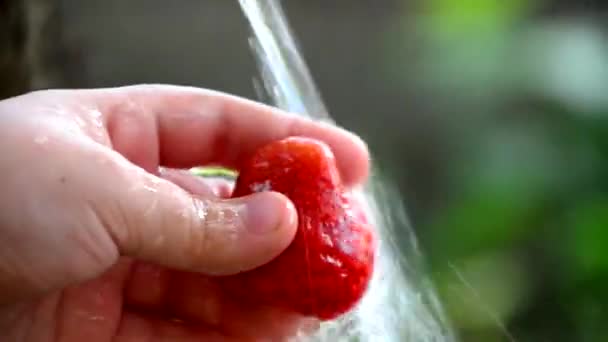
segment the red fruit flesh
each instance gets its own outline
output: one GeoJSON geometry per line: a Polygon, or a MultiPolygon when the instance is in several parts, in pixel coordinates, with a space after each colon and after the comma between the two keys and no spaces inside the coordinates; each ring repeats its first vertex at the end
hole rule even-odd
{"type": "Polygon", "coordinates": [[[341,183],[332,152],[325,144],[309,138],[293,137],[271,143],[257,151],[240,169],[233,197],[238,197],[261,191],[275,191],[284,194],[293,202],[298,214],[298,229],[294,240],[284,252],[272,261],[253,270],[222,278],[222,285],[235,299],[279,307],[307,316],[312,316],[322,320],[333,319],[353,308],[362,297],[369,283],[373,270],[376,242],[373,230],[365,219],[361,209],[353,202],[341,183]]]}

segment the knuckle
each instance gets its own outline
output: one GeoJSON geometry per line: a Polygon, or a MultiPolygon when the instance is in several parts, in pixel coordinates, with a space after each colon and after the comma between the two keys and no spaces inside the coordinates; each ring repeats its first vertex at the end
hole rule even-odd
{"type": "Polygon", "coordinates": [[[199,261],[207,258],[210,253],[213,249],[211,242],[213,238],[209,236],[209,220],[208,220],[210,209],[209,202],[193,198],[192,199],[192,210],[190,215],[187,215],[187,218],[184,224],[184,230],[186,238],[187,256],[199,261]]]}
{"type": "Polygon", "coordinates": [[[137,254],[141,251],[142,245],[142,239],[139,231],[133,223],[122,204],[114,202],[104,203],[103,207],[90,202],[89,206],[93,212],[98,223],[109,236],[117,248],[129,254],[137,254]]]}
{"type": "Polygon", "coordinates": [[[203,267],[207,273],[211,273],[220,272],[223,267],[232,257],[235,253],[236,240],[238,239],[238,215],[236,211],[229,206],[198,199],[194,199],[193,205],[195,209],[186,229],[188,242],[188,254],[197,265],[195,266],[203,267]]]}
{"type": "Polygon", "coordinates": [[[99,273],[113,265],[119,257],[118,247],[111,241],[111,236],[101,229],[86,229],[88,224],[74,230],[71,237],[74,241],[81,256],[80,260],[74,260],[74,264],[82,266],[72,268],[86,279],[99,273]]]}

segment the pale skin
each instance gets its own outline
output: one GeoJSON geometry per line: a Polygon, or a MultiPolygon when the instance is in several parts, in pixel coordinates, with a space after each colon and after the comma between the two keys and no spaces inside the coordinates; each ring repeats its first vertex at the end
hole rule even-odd
{"type": "Polygon", "coordinates": [[[334,152],[346,186],[358,186],[367,176],[369,159],[365,144],[354,135],[341,129],[300,118],[252,101],[203,89],[159,85],[142,85],[118,88],[83,90],[55,90],[35,92],[0,102],[0,168],[2,176],[0,198],[0,329],[3,341],[100,341],[282,341],[302,329],[315,329],[315,321],[273,308],[247,306],[233,302],[213,283],[213,276],[231,274],[264,264],[281,253],[294,237],[298,219],[291,201],[278,193],[266,192],[229,200],[231,184],[222,180],[201,180],[181,170],[200,165],[218,165],[237,168],[240,160],[265,143],[292,135],[307,136],[325,141],[334,152]]]}

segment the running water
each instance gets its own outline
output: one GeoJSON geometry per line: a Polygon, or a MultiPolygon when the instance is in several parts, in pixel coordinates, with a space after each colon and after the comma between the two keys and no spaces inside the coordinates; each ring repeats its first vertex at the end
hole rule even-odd
{"type": "MultiPolygon", "coordinates": [[[[368,214],[378,230],[380,241],[376,270],[368,291],[357,308],[337,321],[323,323],[319,332],[312,336],[298,336],[296,341],[379,341],[384,342],[425,341],[450,342],[456,339],[446,319],[433,287],[421,266],[423,258],[418,249],[415,235],[408,221],[398,193],[392,190],[396,188],[388,179],[380,178],[378,170],[374,168],[369,184],[358,193],[368,206],[368,214]],[[396,247],[395,230],[405,236],[406,246],[396,247]]],[[[260,70],[260,79],[257,85],[261,96],[276,106],[289,112],[307,116],[317,120],[333,123],[294,40],[279,1],[273,0],[238,0],[252,30],[251,45],[260,70]]]]}

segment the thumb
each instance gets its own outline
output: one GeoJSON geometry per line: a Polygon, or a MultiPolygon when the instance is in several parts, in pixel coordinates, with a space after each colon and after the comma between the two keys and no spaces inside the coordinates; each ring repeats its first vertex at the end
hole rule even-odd
{"type": "Polygon", "coordinates": [[[210,275],[225,275],[251,269],[266,263],[281,253],[290,243],[295,235],[297,220],[295,208],[285,196],[272,192],[258,193],[236,199],[202,198],[191,194],[174,183],[157,177],[125,161],[121,167],[103,171],[104,177],[111,177],[112,187],[103,186],[104,181],[97,181],[98,186],[97,192],[103,194],[95,203],[98,219],[113,238],[122,255],[182,270],[200,272],[210,275]]]}

